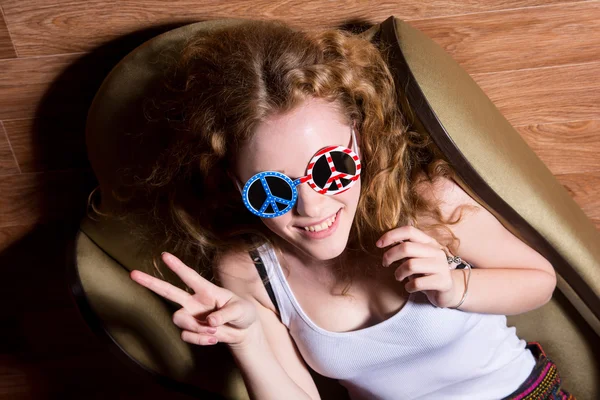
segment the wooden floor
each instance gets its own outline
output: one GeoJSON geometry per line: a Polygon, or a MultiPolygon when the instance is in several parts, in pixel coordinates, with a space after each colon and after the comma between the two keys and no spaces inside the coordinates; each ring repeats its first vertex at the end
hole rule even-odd
{"type": "Polygon", "coordinates": [[[538,0],[411,0],[379,2],[364,0],[325,1],[271,0],[246,1],[142,0],[0,0],[0,399],[89,399],[180,398],[142,380],[123,368],[96,340],[75,310],[64,284],[65,245],[72,238],[89,192],[95,183],[86,156],[83,133],[86,111],[97,88],[115,63],[137,45],[161,32],[189,22],[226,17],[257,18],[276,18],[307,28],[367,22],[379,23],[392,14],[406,20],[438,42],[470,73],[599,228],[600,224],[600,1],[538,0]]]}

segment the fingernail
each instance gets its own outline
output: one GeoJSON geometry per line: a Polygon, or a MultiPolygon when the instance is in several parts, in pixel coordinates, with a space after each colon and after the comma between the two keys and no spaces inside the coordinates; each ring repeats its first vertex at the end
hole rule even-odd
{"type": "Polygon", "coordinates": [[[165,254],[164,250],[162,253],[161,251],[161,256],[165,254]]]}
{"type": "Polygon", "coordinates": [[[381,247],[383,243],[383,240],[379,240],[376,244],[377,247],[381,247]]]}
{"type": "Polygon", "coordinates": [[[217,339],[215,338],[209,338],[208,341],[209,344],[215,344],[217,343],[217,339]]]}
{"type": "Polygon", "coordinates": [[[209,317],[207,320],[209,324],[210,325],[214,325],[212,326],[216,325],[216,318],[214,317],[209,317]]]}
{"type": "Polygon", "coordinates": [[[213,327],[209,328],[208,327],[207,332],[213,334],[217,332],[217,329],[213,327]]]}

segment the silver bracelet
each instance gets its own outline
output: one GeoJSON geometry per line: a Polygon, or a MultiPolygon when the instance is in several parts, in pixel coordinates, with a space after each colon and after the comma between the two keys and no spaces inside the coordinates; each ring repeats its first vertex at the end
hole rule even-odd
{"type": "Polygon", "coordinates": [[[448,308],[453,309],[457,309],[462,305],[466,298],[468,291],[468,286],[470,279],[472,269],[471,265],[467,262],[462,260],[459,256],[455,256],[453,257],[447,256],[448,263],[455,262],[460,264],[460,263],[464,264],[466,269],[468,269],[467,280],[466,278],[465,290],[463,295],[460,301],[456,306],[452,307],[448,307],[448,308]]]}

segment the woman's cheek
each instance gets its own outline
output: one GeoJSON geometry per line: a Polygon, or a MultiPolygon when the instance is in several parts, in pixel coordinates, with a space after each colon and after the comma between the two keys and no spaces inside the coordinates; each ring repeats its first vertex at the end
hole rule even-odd
{"type": "Polygon", "coordinates": [[[262,222],[272,231],[277,234],[284,232],[286,226],[291,223],[290,212],[279,217],[273,218],[261,218],[262,222]]]}

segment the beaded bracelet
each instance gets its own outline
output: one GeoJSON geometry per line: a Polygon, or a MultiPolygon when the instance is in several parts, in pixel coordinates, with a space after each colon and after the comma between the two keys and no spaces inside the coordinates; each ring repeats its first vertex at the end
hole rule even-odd
{"type": "Polygon", "coordinates": [[[471,265],[467,262],[463,260],[458,256],[450,257],[452,256],[447,256],[447,260],[450,265],[453,261],[454,262],[464,265],[464,268],[468,269],[468,272],[465,286],[465,290],[463,295],[460,301],[456,306],[452,307],[448,307],[448,308],[453,309],[457,309],[462,305],[466,298],[468,291],[468,286],[470,279],[472,269],[471,265]]]}

